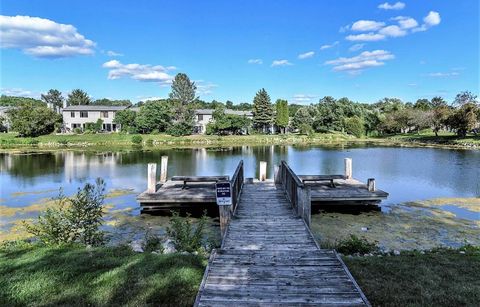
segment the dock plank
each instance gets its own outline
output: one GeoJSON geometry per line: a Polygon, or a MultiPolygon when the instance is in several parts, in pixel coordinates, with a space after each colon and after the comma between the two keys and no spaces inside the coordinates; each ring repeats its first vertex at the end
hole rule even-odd
{"type": "Polygon", "coordinates": [[[333,306],[369,306],[368,301],[338,256],[334,251],[320,249],[302,219],[295,215],[281,188],[272,182],[257,182],[253,184],[245,184],[236,213],[230,222],[221,249],[217,250],[211,258],[195,303],[196,306],[312,306],[316,305],[333,306]]]}

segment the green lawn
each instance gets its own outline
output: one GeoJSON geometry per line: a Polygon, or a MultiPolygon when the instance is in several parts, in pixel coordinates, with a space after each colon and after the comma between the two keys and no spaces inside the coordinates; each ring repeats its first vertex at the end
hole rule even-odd
{"type": "Polygon", "coordinates": [[[372,305],[377,306],[477,306],[480,301],[480,249],[468,251],[464,254],[460,254],[459,250],[428,252],[424,255],[416,252],[403,253],[399,256],[367,257],[344,257],[345,262],[372,305]]]}
{"type": "Polygon", "coordinates": [[[109,248],[104,247],[88,249],[77,247],[66,247],[58,248],[37,247],[21,249],[0,250],[0,306],[24,306],[28,305],[43,306],[117,306],[121,305],[132,306],[153,305],[192,306],[206,265],[206,260],[198,256],[173,254],[159,255],[148,253],[137,254],[123,247],[109,248]]]}
{"type": "Polygon", "coordinates": [[[463,138],[458,137],[457,135],[449,132],[440,132],[438,136],[429,130],[430,131],[423,131],[419,134],[413,133],[401,134],[390,136],[383,138],[388,140],[404,142],[414,142],[427,143],[449,145],[462,145],[469,144],[473,145],[480,146],[480,135],[476,136],[472,134],[467,135],[467,137],[463,138]]]}

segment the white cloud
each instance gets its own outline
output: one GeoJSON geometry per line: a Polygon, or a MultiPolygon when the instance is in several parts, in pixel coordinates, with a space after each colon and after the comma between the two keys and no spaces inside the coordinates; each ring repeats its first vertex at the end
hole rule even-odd
{"type": "Polygon", "coordinates": [[[94,53],[95,43],[77,32],[77,29],[71,25],[57,23],[48,19],[26,16],[8,16],[0,15],[0,40],[2,43],[2,48],[9,48],[20,49],[27,54],[41,58],[54,58],[69,57],[79,55],[89,55],[94,53]]]}
{"type": "Polygon", "coordinates": [[[364,33],[356,35],[348,35],[346,38],[347,40],[352,41],[363,41],[367,42],[374,41],[379,41],[385,39],[385,35],[377,33],[371,32],[367,33],[364,33]]]}
{"type": "Polygon", "coordinates": [[[396,20],[401,28],[404,29],[409,29],[414,28],[418,26],[418,22],[414,19],[410,17],[400,16],[396,16],[398,17],[392,18],[392,20],[396,20]]]}
{"type": "Polygon", "coordinates": [[[35,93],[29,90],[27,90],[20,88],[1,88],[0,91],[2,95],[10,96],[25,97],[33,98],[37,98],[41,95],[39,93],[35,93]]]}
{"type": "Polygon", "coordinates": [[[408,33],[407,32],[396,25],[390,25],[380,29],[378,33],[386,36],[393,37],[399,37],[404,36],[408,33]]]}
{"type": "Polygon", "coordinates": [[[387,2],[384,3],[379,5],[378,6],[379,9],[390,10],[400,10],[406,7],[405,3],[401,2],[397,2],[393,4],[391,4],[387,2]]]}
{"type": "Polygon", "coordinates": [[[274,60],[271,65],[271,67],[282,66],[289,66],[294,64],[290,63],[288,60],[282,59],[284,60],[274,60]]]}
{"type": "Polygon", "coordinates": [[[173,66],[166,67],[159,65],[153,65],[145,64],[147,65],[137,64],[123,64],[117,60],[110,60],[112,61],[105,62],[102,66],[109,69],[108,78],[112,80],[117,79],[124,77],[128,77],[138,81],[149,82],[158,82],[162,86],[171,85],[173,78],[173,76],[169,74],[169,71],[177,69],[173,66]]]}
{"type": "Polygon", "coordinates": [[[426,25],[430,27],[431,26],[436,26],[436,25],[440,24],[441,20],[440,14],[439,13],[434,11],[430,11],[428,15],[423,19],[426,25]]]}
{"type": "Polygon", "coordinates": [[[353,52],[356,51],[363,49],[363,47],[366,45],[362,43],[360,43],[352,45],[349,49],[349,51],[353,52]]]}
{"type": "Polygon", "coordinates": [[[263,64],[263,63],[262,59],[249,59],[248,62],[248,64],[263,64]]]}
{"type": "Polygon", "coordinates": [[[123,56],[123,54],[113,51],[109,50],[108,52],[107,50],[107,55],[111,57],[116,57],[123,56]]]}
{"type": "Polygon", "coordinates": [[[320,49],[321,50],[323,50],[331,48],[339,44],[339,41],[336,41],[331,44],[326,44],[321,46],[320,49]]]}
{"type": "Polygon", "coordinates": [[[136,98],[140,100],[140,101],[144,101],[144,102],[148,101],[152,101],[159,100],[168,99],[168,97],[152,96],[137,96],[136,98]]]}
{"type": "Polygon", "coordinates": [[[313,57],[315,54],[315,52],[311,51],[304,53],[298,55],[298,58],[301,59],[305,59],[313,57]]]}
{"type": "Polygon", "coordinates": [[[202,80],[196,80],[195,82],[197,89],[197,94],[201,96],[207,96],[212,94],[213,93],[213,89],[218,87],[218,85],[210,82],[206,82],[202,80]]]}
{"type": "Polygon", "coordinates": [[[428,15],[423,18],[424,23],[419,27],[412,29],[413,32],[425,31],[429,29],[431,27],[436,26],[441,23],[441,18],[439,13],[434,11],[430,11],[428,15]]]}
{"type": "Polygon", "coordinates": [[[297,94],[292,97],[292,101],[293,103],[302,104],[306,104],[314,102],[314,101],[318,96],[306,94],[297,94]]]}
{"type": "Polygon", "coordinates": [[[459,76],[460,74],[460,73],[453,71],[455,72],[440,72],[430,73],[426,76],[433,77],[440,77],[438,78],[452,77],[459,76]]]}
{"type": "Polygon", "coordinates": [[[418,85],[415,83],[409,83],[408,86],[412,87],[416,87],[418,85]]]}
{"type": "Polygon", "coordinates": [[[394,55],[388,51],[382,50],[375,50],[373,51],[365,51],[356,56],[348,58],[343,57],[325,62],[325,64],[333,66],[333,71],[343,71],[347,72],[351,74],[357,74],[367,68],[382,66],[386,63],[383,61],[394,59],[394,55]]]}
{"type": "Polygon", "coordinates": [[[363,32],[368,31],[374,31],[379,29],[383,27],[385,24],[384,22],[380,22],[369,20],[360,20],[355,22],[354,22],[350,29],[353,31],[363,32]]]}

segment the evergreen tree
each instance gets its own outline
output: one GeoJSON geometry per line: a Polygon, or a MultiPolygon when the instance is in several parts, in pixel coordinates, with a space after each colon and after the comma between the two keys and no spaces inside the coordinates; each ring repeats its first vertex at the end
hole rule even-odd
{"type": "Polygon", "coordinates": [[[270,97],[266,91],[263,87],[262,89],[258,91],[253,101],[253,121],[255,128],[265,133],[268,128],[272,124],[273,115],[273,108],[271,102],[270,97]]]}
{"type": "Polygon", "coordinates": [[[170,130],[176,135],[186,135],[191,133],[193,129],[194,105],[194,101],[197,99],[196,94],[196,87],[195,82],[191,81],[187,75],[179,72],[174,78],[169,96],[173,100],[175,108],[175,121],[170,130]]]}
{"type": "Polygon", "coordinates": [[[282,133],[286,133],[286,127],[288,126],[289,122],[289,111],[288,104],[287,100],[278,99],[276,102],[276,111],[275,124],[281,129],[282,133]]]}
{"type": "Polygon", "coordinates": [[[92,102],[90,98],[86,92],[80,89],[74,89],[68,96],[67,101],[67,105],[88,105],[92,102]]]}
{"type": "Polygon", "coordinates": [[[41,94],[41,100],[48,104],[49,103],[51,103],[54,107],[58,107],[59,108],[63,107],[63,101],[64,99],[61,92],[55,89],[50,89],[47,94],[41,94]]]}

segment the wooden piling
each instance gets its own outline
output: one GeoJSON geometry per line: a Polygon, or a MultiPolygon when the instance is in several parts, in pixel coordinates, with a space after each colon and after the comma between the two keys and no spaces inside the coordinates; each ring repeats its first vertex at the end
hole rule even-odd
{"type": "Polygon", "coordinates": [[[375,179],[373,178],[369,178],[367,181],[367,187],[369,192],[374,192],[376,189],[375,179]]]}
{"type": "Polygon", "coordinates": [[[275,165],[274,168],[274,180],[275,184],[281,184],[282,182],[280,171],[280,167],[279,165],[275,165]]]}
{"type": "Polygon", "coordinates": [[[219,212],[220,226],[222,241],[223,239],[229,222],[231,217],[231,206],[227,206],[223,205],[222,206],[218,206],[219,208],[219,212]]]}
{"type": "Polygon", "coordinates": [[[156,191],[156,178],[157,164],[155,163],[149,163],[148,165],[148,169],[147,188],[147,192],[150,193],[155,193],[156,191]]]}
{"type": "Polygon", "coordinates": [[[350,158],[346,158],[344,159],[345,169],[345,175],[347,178],[348,179],[352,179],[352,159],[350,158]]]}
{"type": "Polygon", "coordinates": [[[308,228],[309,226],[310,228],[311,220],[311,191],[310,187],[304,187],[303,192],[304,195],[303,196],[304,206],[303,204],[304,209],[304,213],[303,218],[308,228]]]}
{"type": "Polygon", "coordinates": [[[263,161],[260,161],[259,170],[259,180],[261,181],[265,181],[267,178],[267,162],[263,161]]]}
{"type": "Polygon", "coordinates": [[[161,163],[160,178],[160,182],[164,183],[165,182],[167,181],[167,177],[168,161],[168,156],[162,156],[161,159],[161,163]]]}

